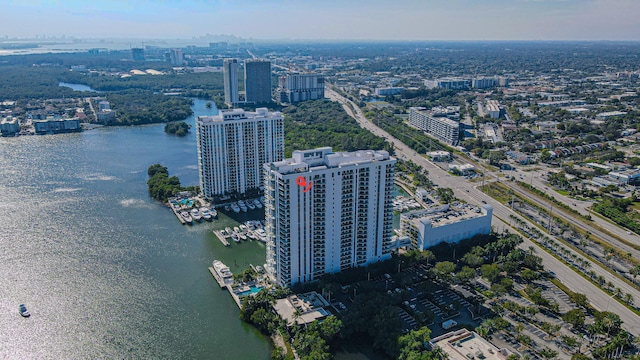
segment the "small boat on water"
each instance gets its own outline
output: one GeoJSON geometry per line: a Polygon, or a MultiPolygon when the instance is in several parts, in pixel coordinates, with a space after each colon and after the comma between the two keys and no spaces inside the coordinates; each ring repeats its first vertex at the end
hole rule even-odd
{"type": "Polygon", "coordinates": [[[190,211],[190,214],[194,221],[199,221],[203,218],[202,217],[198,209],[195,208],[190,211]]]}
{"type": "Polygon", "coordinates": [[[20,304],[19,307],[19,312],[21,316],[25,317],[29,317],[31,315],[24,304],[20,304]]]}
{"type": "Polygon", "coordinates": [[[184,221],[188,223],[192,223],[193,220],[189,213],[187,211],[184,211],[180,212],[180,214],[181,218],[182,217],[184,221]]]}
{"type": "Polygon", "coordinates": [[[263,196],[262,195],[259,199],[259,200],[264,206],[265,202],[265,197],[263,196]]]}
{"type": "Polygon", "coordinates": [[[225,205],[224,208],[224,209],[226,212],[230,211],[230,206],[229,205],[225,205]]]}
{"type": "Polygon", "coordinates": [[[228,235],[231,235],[232,231],[233,230],[229,227],[226,227],[225,230],[228,235]]]}
{"type": "Polygon", "coordinates": [[[236,213],[239,213],[241,209],[238,204],[234,203],[231,203],[230,206],[231,206],[231,210],[236,213]]]}
{"type": "Polygon", "coordinates": [[[212,220],[212,216],[209,210],[210,209],[205,208],[201,208],[203,209],[200,209],[200,213],[203,219],[207,221],[211,221],[212,220]]]}
{"type": "Polygon", "coordinates": [[[247,230],[247,226],[243,224],[242,224],[240,225],[239,226],[240,232],[245,233],[247,230]]]}
{"type": "Polygon", "coordinates": [[[234,233],[236,233],[236,234],[240,232],[240,230],[237,226],[233,228],[234,233]]]}
{"type": "Polygon", "coordinates": [[[242,240],[246,240],[245,241],[247,240],[247,236],[245,234],[241,233],[237,236],[242,240]]]}
{"type": "Polygon", "coordinates": [[[247,207],[244,201],[240,200],[239,199],[238,204],[239,207],[243,212],[247,212],[247,207]]]}
{"type": "Polygon", "coordinates": [[[232,238],[234,242],[239,243],[240,241],[240,239],[238,235],[236,234],[232,234],[232,238]]]}
{"type": "Polygon", "coordinates": [[[216,218],[218,217],[218,213],[216,209],[213,206],[212,208],[211,206],[210,211],[212,218],[216,218]]]}
{"type": "Polygon", "coordinates": [[[254,232],[248,232],[247,235],[247,237],[253,240],[257,240],[258,238],[255,234],[254,232]]]}

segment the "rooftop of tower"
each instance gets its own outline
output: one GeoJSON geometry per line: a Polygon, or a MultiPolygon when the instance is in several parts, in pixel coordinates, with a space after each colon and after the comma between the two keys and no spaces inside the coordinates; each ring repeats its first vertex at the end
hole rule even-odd
{"type": "Polygon", "coordinates": [[[387,151],[381,150],[360,150],[352,152],[333,152],[331,147],[323,147],[309,150],[297,150],[293,152],[292,158],[288,158],[278,162],[274,162],[270,164],[271,168],[276,170],[282,174],[297,173],[332,168],[349,166],[387,160],[392,159],[387,151]]]}
{"type": "Polygon", "coordinates": [[[241,109],[221,110],[218,115],[208,116],[199,116],[197,120],[204,123],[229,121],[238,120],[269,118],[275,118],[282,117],[281,112],[271,112],[266,108],[257,108],[255,112],[247,111],[241,109]]]}

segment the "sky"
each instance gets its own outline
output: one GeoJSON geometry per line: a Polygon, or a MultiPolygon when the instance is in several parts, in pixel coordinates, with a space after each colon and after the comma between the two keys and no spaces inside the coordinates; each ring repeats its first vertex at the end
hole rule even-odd
{"type": "Polygon", "coordinates": [[[0,0],[0,38],[9,37],[32,38],[36,36],[72,36],[82,38],[186,39],[207,34],[223,34],[258,40],[300,39],[355,40],[640,40],[640,0],[127,0],[0,0]]]}

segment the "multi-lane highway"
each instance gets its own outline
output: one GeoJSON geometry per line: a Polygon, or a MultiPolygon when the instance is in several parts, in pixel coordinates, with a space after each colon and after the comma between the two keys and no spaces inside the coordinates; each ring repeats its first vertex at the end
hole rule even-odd
{"type": "MultiPolygon", "coordinates": [[[[476,189],[476,184],[471,183],[462,177],[452,176],[417,153],[399,140],[395,138],[366,119],[358,106],[353,102],[337,93],[327,84],[325,94],[329,99],[341,103],[347,113],[351,116],[364,128],[394,144],[396,155],[404,159],[410,160],[429,171],[431,181],[439,186],[445,186],[453,189],[457,197],[472,203],[488,202],[494,207],[494,225],[500,229],[512,229],[509,231],[515,232],[507,223],[511,215],[522,218],[506,206],[495,201],[487,195],[476,189]]],[[[594,307],[602,311],[610,311],[619,315],[624,321],[623,328],[635,336],[640,336],[640,317],[611,297],[601,289],[572,270],[559,260],[541,249],[537,254],[542,258],[545,268],[555,273],[558,279],[570,289],[575,292],[586,294],[594,307]]],[[[640,302],[640,292],[623,281],[600,268],[596,268],[597,264],[593,264],[595,270],[599,272],[616,286],[633,295],[640,302]]],[[[539,246],[528,239],[525,239],[524,247],[539,246]]]]}

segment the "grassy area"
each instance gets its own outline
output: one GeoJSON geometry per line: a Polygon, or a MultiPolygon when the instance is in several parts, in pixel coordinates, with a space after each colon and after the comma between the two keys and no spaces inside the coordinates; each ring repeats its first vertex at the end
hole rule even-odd
{"type": "Polygon", "coordinates": [[[511,196],[516,196],[502,183],[493,182],[485,185],[485,191],[488,195],[504,204],[511,200],[511,196]]]}
{"type": "Polygon", "coordinates": [[[632,210],[640,212],[640,202],[634,202],[628,207],[632,210]]]}
{"type": "Polygon", "coordinates": [[[569,196],[569,192],[567,190],[559,189],[554,190],[561,195],[565,196],[569,196]]]}

